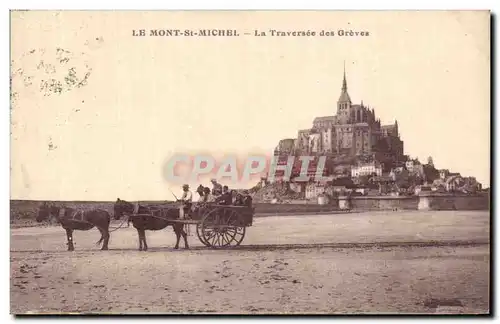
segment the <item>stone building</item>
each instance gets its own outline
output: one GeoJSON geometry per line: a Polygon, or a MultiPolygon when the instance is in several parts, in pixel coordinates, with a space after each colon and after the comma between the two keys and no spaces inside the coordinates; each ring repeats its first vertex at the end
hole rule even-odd
{"type": "Polygon", "coordinates": [[[388,164],[403,160],[403,142],[400,138],[397,120],[392,125],[381,125],[380,119],[376,117],[375,110],[363,104],[354,104],[349,96],[345,71],[344,72],[341,91],[336,108],[336,115],[315,118],[311,129],[298,130],[297,139],[288,139],[279,144],[275,151],[275,155],[290,154],[281,150],[282,146],[289,150],[290,143],[294,143],[293,154],[312,155],[324,154],[333,156],[337,155],[350,156],[371,156],[376,160],[388,164]]]}
{"type": "Polygon", "coordinates": [[[373,175],[380,176],[382,175],[382,167],[379,162],[374,161],[373,162],[367,163],[361,163],[352,167],[351,170],[351,177],[369,176],[373,175]]]}

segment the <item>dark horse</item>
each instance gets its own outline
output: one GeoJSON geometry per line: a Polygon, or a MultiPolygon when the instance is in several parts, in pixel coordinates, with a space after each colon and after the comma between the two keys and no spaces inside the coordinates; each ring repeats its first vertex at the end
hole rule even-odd
{"type": "Polygon", "coordinates": [[[108,250],[108,244],[110,236],[109,232],[109,228],[111,217],[107,211],[99,209],[83,210],[78,210],[73,208],[63,207],[58,207],[53,205],[49,205],[45,202],[39,207],[36,219],[37,222],[41,222],[49,219],[52,217],[56,218],[57,220],[66,231],[68,243],[68,251],[74,251],[73,232],[75,230],[87,231],[95,227],[101,232],[101,239],[95,244],[99,244],[103,243],[101,250],[108,250]]]}
{"type": "Polygon", "coordinates": [[[183,237],[186,249],[188,249],[187,235],[184,229],[184,224],[170,221],[168,220],[179,219],[179,209],[175,205],[170,208],[156,209],[131,203],[118,198],[114,205],[114,217],[117,221],[119,219],[124,215],[131,215],[128,221],[132,222],[133,226],[137,229],[139,241],[139,251],[146,251],[148,248],[145,233],[146,230],[161,230],[169,226],[172,226],[177,238],[175,249],[179,248],[180,237],[183,237]]]}

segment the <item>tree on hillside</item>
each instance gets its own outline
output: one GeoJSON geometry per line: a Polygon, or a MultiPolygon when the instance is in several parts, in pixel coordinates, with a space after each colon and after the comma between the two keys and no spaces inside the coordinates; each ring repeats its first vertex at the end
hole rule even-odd
{"type": "Polygon", "coordinates": [[[363,175],[358,177],[359,180],[359,184],[363,186],[367,186],[369,183],[371,176],[369,175],[363,175]]]}
{"type": "Polygon", "coordinates": [[[335,179],[332,181],[332,185],[335,186],[352,186],[354,184],[352,180],[352,179],[345,177],[347,178],[341,178],[335,179]]]}
{"type": "Polygon", "coordinates": [[[427,165],[423,165],[423,168],[425,180],[426,181],[429,183],[431,183],[435,180],[439,178],[439,171],[432,166],[428,164],[427,165]]]}
{"type": "Polygon", "coordinates": [[[417,173],[415,175],[415,173],[413,174],[409,174],[408,179],[408,183],[413,186],[422,185],[424,181],[422,177],[417,173]]]}

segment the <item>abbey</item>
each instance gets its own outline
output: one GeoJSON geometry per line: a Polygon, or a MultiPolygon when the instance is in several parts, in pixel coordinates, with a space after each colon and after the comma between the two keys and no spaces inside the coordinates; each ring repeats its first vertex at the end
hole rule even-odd
{"type": "Polygon", "coordinates": [[[297,139],[282,139],[275,150],[275,155],[291,154],[298,155],[325,155],[333,157],[340,156],[381,162],[388,168],[404,159],[404,153],[403,142],[400,138],[397,121],[390,125],[381,125],[380,119],[376,117],[375,110],[363,104],[354,104],[349,96],[345,68],[341,90],[336,109],[336,115],[315,118],[311,129],[298,130],[297,139]]]}

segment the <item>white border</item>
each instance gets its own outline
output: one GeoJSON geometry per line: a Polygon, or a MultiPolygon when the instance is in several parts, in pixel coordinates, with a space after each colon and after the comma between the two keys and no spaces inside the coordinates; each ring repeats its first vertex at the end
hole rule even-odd
{"type": "Polygon", "coordinates": [[[182,10],[249,10],[253,9],[272,10],[385,10],[479,10],[493,9],[497,5],[495,0],[476,0],[472,1],[462,0],[447,1],[431,0],[416,0],[398,1],[382,0],[378,1],[362,0],[352,0],[334,4],[329,1],[312,0],[304,1],[281,1],[264,0],[230,1],[212,0],[211,2],[199,0],[169,1],[167,6],[163,1],[141,0],[143,1],[120,1],[104,3],[101,1],[90,0],[86,1],[53,1],[55,0],[41,2],[34,0],[21,0],[19,1],[11,1],[12,5],[7,8],[26,9],[69,9],[132,10],[182,10]]]}
{"type": "MultiPolygon", "coordinates": [[[[226,1],[207,1],[199,0],[169,1],[167,5],[160,1],[143,0],[139,1],[118,1],[105,3],[101,0],[69,1],[16,1],[6,1],[1,3],[7,4],[6,9],[59,9],[74,10],[78,9],[109,10],[168,10],[214,10],[218,9],[229,10],[277,10],[281,9],[291,10],[398,10],[490,10],[498,15],[500,0],[478,0],[470,1],[460,0],[448,1],[426,0],[399,1],[381,0],[376,1],[364,0],[351,0],[340,2],[312,0],[304,1],[296,1],[290,0],[281,2],[268,0],[226,1]]],[[[10,31],[8,10],[4,10],[3,15],[6,19],[2,20],[2,27],[5,31],[0,34],[4,45],[5,43],[1,68],[4,76],[0,81],[4,84],[3,101],[5,105],[2,111],[6,116],[1,121],[2,133],[0,144],[5,152],[9,152],[10,136],[6,136],[9,132],[10,119],[8,106],[9,100],[9,85],[7,77],[9,70],[8,64],[10,48],[9,39],[10,31]]],[[[6,233],[0,236],[3,246],[4,260],[10,260],[9,250],[10,226],[6,224],[9,220],[9,181],[2,182],[1,191],[6,200],[1,200],[1,209],[4,213],[6,226],[4,229],[6,233]]],[[[10,269],[10,262],[5,262],[1,269],[1,274],[5,284],[1,297],[2,314],[6,317],[10,310],[10,285],[7,280],[10,269]]],[[[9,179],[10,154],[2,155],[0,169],[4,175],[1,179],[9,179]]],[[[500,93],[497,83],[493,92],[500,93]]],[[[172,318],[166,320],[177,321],[177,319],[172,318]]],[[[495,309],[499,310],[497,301],[495,309]]],[[[14,320],[12,316],[8,315],[10,320],[14,320]]],[[[124,319],[113,319],[118,322],[124,319]]],[[[254,319],[260,322],[265,319],[254,319]]],[[[33,320],[25,320],[27,324],[33,320]]],[[[496,152],[498,143],[494,146],[496,152]]],[[[491,187],[496,182],[494,178],[491,187]]],[[[362,319],[349,318],[358,321],[362,319]]],[[[496,41],[499,34],[495,34],[496,41]]],[[[142,319],[135,319],[137,323],[142,319]]],[[[343,320],[336,317],[334,320],[343,320]]],[[[495,113],[493,117],[497,121],[495,113]]],[[[440,320],[431,320],[435,322],[440,320]]]]}

